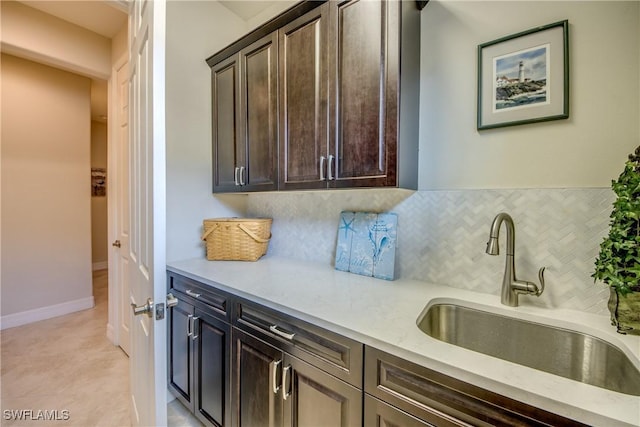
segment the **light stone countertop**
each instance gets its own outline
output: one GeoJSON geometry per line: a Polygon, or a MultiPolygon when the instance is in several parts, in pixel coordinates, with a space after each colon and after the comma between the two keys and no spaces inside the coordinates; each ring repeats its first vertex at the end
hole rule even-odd
{"type": "Polygon", "coordinates": [[[531,405],[592,425],[603,426],[627,425],[640,427],[640,397],[610,391],[505,361],[436,340],[421,332],[416,325],[416,320],[428,304],[463,299],[464,305],[588,333],[614,344],[627,354],[640,370],[640,337],[618,335],[607,317],[563,309],[544,309],[527,305],[527,296],[520,296],[520,307],[511,308],[501,305],[497,296],[411,280],[386,281],[338,271],[325,264],[271,257],[267,255],[257,262],[211,261],[201,258],[167,263],[168,270],[257,302],[418,364],[531,405]]]}

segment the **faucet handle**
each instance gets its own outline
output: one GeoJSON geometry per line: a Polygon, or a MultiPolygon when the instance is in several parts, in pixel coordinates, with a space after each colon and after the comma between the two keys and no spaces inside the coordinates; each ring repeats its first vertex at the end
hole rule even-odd
{"type": "Polygon", "coordinates": [[[543,293],[545,287],[544,272],[546,268],[547,267],[541,267],[538,273],[538,277],[540,282],[540,286],[534,295],[539,296],[543,293]]]}

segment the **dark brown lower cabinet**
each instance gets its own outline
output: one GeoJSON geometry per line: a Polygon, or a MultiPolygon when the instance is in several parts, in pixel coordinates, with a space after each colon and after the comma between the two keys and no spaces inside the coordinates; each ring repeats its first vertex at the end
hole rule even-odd
{"type": "Polygon", "coordinates": [[[169,386],[179,400],[206,426],[230,426],[230,400],[229,387],[230,381],[229,350],[231,346],[230,325],[214,317],[184,301],[180,300],[177,306],[171,308],[169,314],[169,386]]]}
{"type": "Polygon", "coordinates": [[[267,344],[248,334],[233,328],[233,373],[232,384],[233,406],[233,425],[247,427],[259,426],[266,427],[282,426],[282,415],[283,401],[280,396],[281,372],[283,352],[267,344]]]}
{"type": "Polygon", "coordinates": [[[387,426],[408,427],[429,425],[442,426],[585,426],[580,423],[478,387],[371,347],[365,347],[365,389],[367,401],[365,412],[366,426],[387,426]],[[383,402],[389,405],[381,406],[375,402],[383,402]],[[420,420],[423,424],[416,424],[414,418],[420,420]]]}
{"type": "Polygon", "coordinates": [[[233,370],[234,426],[241,427],[271,427],[288,426],[311,427],[362,427],[362,391],[303,361],[233,327],[233,352],[234,366],[233,370]]]}
{"type": "Polygon", "coordinates": [[[262,427],[362,427],[491,426],[585,426],[578,422],[479,387],[361,343],[308,322],[174,274],[169,274],[170,289],[178,297],[179,303],[168,310],[169,387],[179,400],[207,426],[262,427]]]}
{"type": "Polygon", "coordinates": [[[168,366],[169,370],[168,375],[169,388],[173,391],[175,396],[186,406],[192,409],[194,392],[193,383],[193,347],[189,333],[191,321],[194,311],[194,306],[179,300],[178,305],[169,309],[168,318],[168,366]]]}
{"type": "Polygon", "coordinates": [[[364,425],[368,427],[428,427],[434,425],[413,416],[390,405],[368,395],[365,395],[365,399],[364,408],[365,408],[364,425]]]}
{"type": "Polygon", "coordinates": [[[283,373],[282,394],[284,401],[284,426],[315,427],[357,427],[362,426],[362,391],[295,357],[285,354],[283,373]]]}

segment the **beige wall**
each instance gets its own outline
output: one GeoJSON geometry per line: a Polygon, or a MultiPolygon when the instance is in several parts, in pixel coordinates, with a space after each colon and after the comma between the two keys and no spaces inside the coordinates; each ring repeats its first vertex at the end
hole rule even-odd
{"type": "Polygon", "coordinates": [[[587,187],[608,187],[611,180],[619,174],[628,153],[640,144],[640,1],[436,1],[429,3],[422,13],[420,144],[420,189],[587,187]],[[482,131],[476,131],[476,45],[511,34],[565,19],[569,20],[570,88],[570,118],[565,120],[482,131]]]}
{"type": "MultiPolygon", "coordinates": [[[[107,228],[108,224],[107,209],[107,198],[110,190],[107,186],[107,197],[91,197],[91,228],[92,250],[92,262],[94,269],[106,268],[108,257],[108,245],[107,228]]],[[[107,169],[107,124],[96,121],[91,121],[91,168],[100,168],[107,169]]]]}
{"type": "Polygon", "coordinates": [[[1,29],[2,51],[59,68],[97,78],[107,79],[111,72],[111,40],[107,38],[27,6],[15,1],[1,1],[0,5],[1,9],[1,29]]]}
{"type": "Polygon", "coordinates": [[[128,55],[128,28],[125,24],[122,29],[114,36],[111,42],[111,60],[112,64],[117,63],[124,55],[128,55]]]}
{"type": "Polygon", "coordinates": [[[2,257],[1,262],[1,306],[3,321],[7,315],[62,304],[93,305],[91,268],[90,179],[90,79],[11,56],[2,54],[2,73],[1,90],[2,115],[1,120],[1,196],[2,257]]]}

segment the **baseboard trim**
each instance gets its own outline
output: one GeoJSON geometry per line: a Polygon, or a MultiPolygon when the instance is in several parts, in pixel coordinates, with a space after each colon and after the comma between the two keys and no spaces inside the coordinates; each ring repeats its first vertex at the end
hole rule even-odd
{"type": "Polygon", "coordinates": [[[95,271],[99,270],[108,269],[108,261],[103,261],[99,262],[96,262],[92,264],[92,270],[95,271]]]}
{"type": "Polygon", "coordinates": [[[93,296],[88,297],[63,303],[7,315],[0,317],[0,330],[16,327],[64,315],[83,310],[93,308],[95,304],[93,296]]]}

